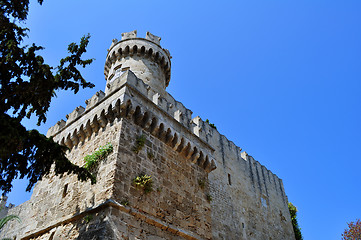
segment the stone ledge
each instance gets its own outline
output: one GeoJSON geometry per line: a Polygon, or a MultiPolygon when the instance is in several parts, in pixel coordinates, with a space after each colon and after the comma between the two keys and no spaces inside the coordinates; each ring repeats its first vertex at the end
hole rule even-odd
{"type": "Polygon", "coordinates": [[[60,219],[56,220],[56,223],[50,223],[49,225],[38,231],[25,233],[26,236],[19,238],[22,240],[28,240],[49,232],[53,229],[59,226],[75,221],[84,217],[90,214],[96,213],[103,209],[112,207],[122,212],[135,217],[144,221],[147,223],[163,230],[182,237],[189,240],[195,240],[202,239],[201,237],[193,233],[191,233],[185,230],[164,222],[134,208],[127,206],[125,206],[111,199],[109,199],[104,202],[93,208],[89,209],[85,211],[71,216],[67,216],[60,219]]]}

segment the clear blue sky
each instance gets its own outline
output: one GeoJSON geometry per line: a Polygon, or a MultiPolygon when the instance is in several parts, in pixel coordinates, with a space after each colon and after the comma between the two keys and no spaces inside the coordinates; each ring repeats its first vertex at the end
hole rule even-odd
{"type": "MultiPolygon", "coordinates": [[[[361,152],[361,93],[361,1],[319,1],[315,0],[295,1],[137,1],[55,1],[45,0],[43,7],[32,1],[29,18],[26,25],[31,30],[29,40],[46,47],[43,53],[49,63],[56,65],[61,57],[65,57],[67,45],[88,33],[92,35],[87,56],[96,58],[95,62],[83,72],[85,77],[96,85],[95,89],[81,91],[76,95],[63,92],[58,93],[58,98],[53,100],[48,116],[48,122],[39,128],[43,133],[77,106],[81,105],[98,90],[104,90],[105,84],[103,70],[106,54],[113,38],[121,39],[121,33],[137,29],[139,37],[144,37],[147,30],[162,37],[162,46],[169,49],[173,57],[171,82],[168,91],[179,101],[194,112],[194,117],[198,115],[215,123],[219,131],[280,177],[283,181],[288,198],[299,208],[299,221],[305,240],[339,240],[347,222],[361,217],[361,152]]],[[[10,196],[10,202],[18,204],[28,199],[21,182],[17,182],[16,186],[10,196]]],[[[28,128],[36,127],[33,121],[24,121],[28,128]]]]}

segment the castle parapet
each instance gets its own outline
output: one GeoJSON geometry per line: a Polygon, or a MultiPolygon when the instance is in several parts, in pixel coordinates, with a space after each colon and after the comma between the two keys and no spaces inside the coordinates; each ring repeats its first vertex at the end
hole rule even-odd
{"type": "Polygon", "coordinates": [[[95,94],[91,99],[87,101],[88,105],[86,109],[80,106],[75,109],[72,113],[68,115],[68,120],[64,126],[60,127],[59,124],[49,129],[48,135],[53,136],[54,140],[71,149],[83,144],[85,140],[102,129],[106,128],[108,124],[111,124],[118,119],[125,118],[132,121],[165,143],[184,156],[190,161],[200,166],[209,172],[216,168],[216,163],[212,156],[213,148],[205,141],[201,139],[192,132],[189,124],[184,123],[190,123],[191,112],[169,95],[160,95],[155,92],[153,96],[148,94],[149,89],[145,83],[136,77],[132,71],[128,70],[109,87],[112,91],[103,96],[102,92],[95,94]],[[179,109],[174,111],[174,110],[178,105],[179,109]],[[173,116],[178,115],[178,120],[173,116]],[[182,120],[187,117],[186,121],[182,120]]]}
{"type": "Polygon", "coordinates": [[[146,38],[137,38],[137,30],[126,33],[122,33],[122,41],[113,40],[108,53],[104,69],[105,79],[107,80],[107,84],[111,82],[125,71],[129,69],[139,78],[141,79],[152,88],[158,91],[163,91],[169,85],[170,79],[171,64],[169,51],[160,46],[160,38],[148,32],[147,31],[146,38]]]}

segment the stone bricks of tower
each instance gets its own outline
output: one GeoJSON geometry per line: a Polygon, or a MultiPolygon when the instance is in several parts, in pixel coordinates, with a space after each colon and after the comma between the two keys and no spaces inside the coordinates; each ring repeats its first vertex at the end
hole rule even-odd
{"type": "Polygon", "coordinates": [[[67,156],[73,163],[84,166],[84,157],[108,143],[112,144],[113,152],[100,162],[99,166],[92,170],[98,180],[96,184],[78,181],[75,175],[54,176],[50,174],[35,185],[31,199],[21,205],[7,210],[8,214],[17,214],[23,222],[11,222],[0,232],[0,237],[10,237],[14,239],[49,239],[53,240],[68,239],[246,239],[270,240],[295,239],[287,206],[288,202],[283,186],[282,180],[221,134],[213,127],[199,117],[192,117],[192,112],[166,92],[170,79],[171,65],[171,54],[160,46],[160,38],[148,32],[145,38],[138,38],[136,30],[128,33],[123,33],[120,41],[114,39],[107,54],[104,71],[106,82],[105,92],[99,91],[91,98],[86,101],[86,107],[79,106],[71,113],[67,115],[67,120],[61,120],[47,132],[47,137],[52,136],[55,141],[68,147],[67,156]],[[151,175],[153,182],[153,191],[146,193],[135,186],[134,179],[142,174],[151,175]],[[140,137],[144,139],[144,146],[134,150],[140,137]]]}

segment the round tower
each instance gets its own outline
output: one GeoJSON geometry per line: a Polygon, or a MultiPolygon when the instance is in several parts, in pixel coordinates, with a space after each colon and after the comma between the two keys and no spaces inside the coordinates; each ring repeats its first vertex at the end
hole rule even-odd
{"type": "Polygon", "coordinates": [[[122,37],[121,41],[114,39],[108,51],[105,64],[104,73],[108,84],[118,77],[125,71],[129,69],[140,79],[141,79],[152,88],[156,91],[163,91],[169,84],[170,79],[171,61],[170,62],[171,57],[169,52],[167,49],[163,49],[160,45],[161,38],[154,35],[148,32],[146,34],[146,38],[138,38],[136,29],[132,32],[122,33],[122,37]]]}

